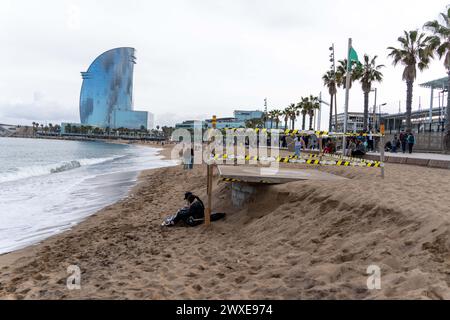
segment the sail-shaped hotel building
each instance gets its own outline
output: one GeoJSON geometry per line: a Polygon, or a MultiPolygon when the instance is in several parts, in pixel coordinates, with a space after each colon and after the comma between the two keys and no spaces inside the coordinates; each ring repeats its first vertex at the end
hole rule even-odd
{"type": "Polygon", "coordinates": [[[81,124],[105,128],[118,129],[116,128],[138,129],[147,128],[148,116],[148,112],[138,111],[134,111],[133,104],[133,72],[136,61],[134,48],[123,47],[110,50],[105,52],[95,59],[86,72],[81,72],[83,80],[80,97],[80,114],[81,124]]]}

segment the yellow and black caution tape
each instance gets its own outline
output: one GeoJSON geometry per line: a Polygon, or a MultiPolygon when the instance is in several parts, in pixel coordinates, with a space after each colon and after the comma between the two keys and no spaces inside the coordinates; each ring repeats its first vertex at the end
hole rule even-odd
{"type": "Polygon", "coordinates": [[[349,133],[337,132],[320,131],[310,130],[291,130],[271,129],[249,128],[227,128],[222,130],[223,133],[248,133],[253,132],[257,134],[261,132],[267,134],[277,134],[287,136],[306,136],[315,135],[319,137],[344,137],[342,136],[351,137],[370,137],[368,136],[376,137],[380,137],[384,136],[380,133],[359,133],[347,132],[349,133]]]}
{"type": "Polygon", "coordinates": [[[312,165],[319,166],[317,165],[332,166],[356,167],[360,167],[377,168],[384,167],[384,164],[380,162],[367,162],[347,160],[341,159],[311,158],[307,158],[307,159],[295,156],[281,157],[269,157],[247,156],[239,156],[224,154],[226,155],[216,155],[210,159],[216,161],[230,160],[235,161],[250,161],[268,163],[290,163],[312,165]]]}
{"type": "MultiPolygon", "coordinates": [[[[377,164],[381,163],[380,161],[364,159],[360,158],[349,157],[335,154],[313,154],[305,154],[300,158],[307,160],[313,159],[328,158],[332,158],[338,160],[344,160],[347,162],[363,162],[373,164],[377,164]]],[[[233,155],[230,155],[224,154],[226,155],[219,156],[219,155],[214,157],[215,160],[227,159],[231,156],[230,160],[234,160],[238,159],[233,155]]],[[[259,157],[253,156],[248,155],[237,160],[254,161],[259,161],[259,157]]],[[[289,155],[288,158],[291,159],[299,159],[296,155],[289,155]]],[[[267,161],[266,159],[262,161],[267,161]]],[[[283,161],[286,162],[286,160],[283,161]]]]}
{"type": "Polygon", "coordinates": [[[228,183],[235,182],[241,182],[241,180],[230,178],[222,178],[221,180],[225,182],[230,182],[228,183]]]}
{"type": "Polygon", "coordinates": [[[364,159],[360,158],[349,157],[340,155],[332,154],[323,154],[323,157],[327,157],[340,160],[346,160],[352,162],[362,162],[376,164],[376,163],[380,163],[380,161],[364,159]]]}
{"type": "MultiPolygon", "coordinates": [[[[303,160],[304,159],[308,159],[331,158],[338,160],[345,160],[349,162],[362,162],[369,163],[373,164],[380,163],[380,161],[364,159],[360,158],[349,157],[335,154],[329,154],[325,153],[321,155],[319,154],[310,154],[302,155],[303,160]]],[[[289,158],[298,158],[294,155],[290,155],[289,158]]]]}
{"type": "Polygon", "coordinates": [[[248,181],[232,178],[222,178],[221,181],[229,183],[239,182],[243,182],[258,183],[267,184],[271,184],[271,182],[265,180],[253,181],[248,181]]]}

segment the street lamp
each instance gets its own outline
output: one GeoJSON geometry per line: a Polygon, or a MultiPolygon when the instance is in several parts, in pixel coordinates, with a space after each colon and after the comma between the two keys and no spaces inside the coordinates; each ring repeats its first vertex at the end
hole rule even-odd
{"type": "MultiPolygon", "coordinates": [[[[386,106],[387,104],[388,103],[384,103],[378,106],[379,110],[379,113],[377,121],[377,131],[379,128],[380,123],[381,125],[381,108],[382,106],[386,106]]],[[[376,110],[376,107],[375,108],[376,110]]]]}
{"type": "MultiPolygon", "coordinates": [[[[377,98],[377,88],[373,88],[375,89],[371,89],[371,92],[375,92],[374,104],[373,109],[373,113],[372,120],[374,125],[376,122],[376,114],[377,98]]],[[[369,128],[371,126],[370,122],[369,124],[369,128]]],[[[370,121],[370,116],[369,119],[370,121]]]]}
{"type": "Polygon", "coordinates": [[[330,53],[330,63],[332,63],[331,68],[331,69],[335,75],[336,70],[335,59],[335,53],[334,44],[332,44],[332,46],[328,48],[330,49],[328,50],[332,51],[330,53]]]}
{"type": "MultiPolygon", "coordinates": [[[[334,43],[329,47],[330,53],[330,60],[329,60],[332,64],[330,68],[333,75],[333,79],[336,83],[336,69],[335,54],[335,50],[334,43]]],[[[335,123],[335,128],[337,128],[337,100],[336,95],[334,95],[335,123]]],[[[330,130],[331,132],[332,128],[332,113],[333,111],[330,107],[329,131],[330,130]]]]}

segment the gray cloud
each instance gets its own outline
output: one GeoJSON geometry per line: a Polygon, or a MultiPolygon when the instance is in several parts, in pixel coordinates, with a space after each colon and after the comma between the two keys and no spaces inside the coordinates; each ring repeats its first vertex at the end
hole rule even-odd
{"type": "MultiPolygon", "coordinates": [[[[262,0],[174,0],[169,2],[129,0],[72,1],[48,0],[38,1],[2,0],[0,15],[0,41],[5,49],[0,51],[0,59],[4,62],[0,84],[0,122],[38,119],[78,121],[79,94],[81,83],[80,71],[85,71],[94,58],[106,50],[121,46],[131,46],[137,49],[137,65],[135,69],[134,98],[136,109],[151,111],[166,124],[199,116],[209,117],[214,113],[220,116],[229,116],[237,108],[262,108],[264,98],[269,97],[270,107],[282,108],[293,102],[299,101],[302,95],[325,93],[320,76],[329,68],[328,47],[333,41],[336,45],[337,57],[344,58],[348,37],[353,37],[355,47],[361,56],[366,53],[379,55],[379,62],[386,65],[384,83],[379,86],[379,101],[388,103],[386,111],[398,111],[399,100],[405,106],[405,85],[401,80],[401,68],[393,68],[387,57],[386,47],[396,44],[396,40],[403,30],[421,27],[425,21],[436,18],[448,2],[444,0],[429,1],[426,6],[419,0],[400,1],[312,0],[303,1],[285,0],[276,1],[262,0]],[[40,103],[32,100],[18,105],[16,101],[25,101],[35,92],[40,92],[45,96],[40,103]],[[79,17],[71,17],[75,13],[79,12],[79,17]],[[22,108],[28,112],[15,110],[22,108]]],[[[419,75],[416,84],[446,75],[441,62],[435,61],[430,69],[419,75]]],[[[362,92],[358,83],[351,93],[350,109],[360,110],[363,102],[362,92]]],[[[416,86],[414,106],[418,107],[418,97],[422,97],[422,108],[429,100],[429,92],[416,86]]],[[[342,110],[343,94],[341,90],[338,95],[339,109],[342,110]]],[[[327,121],[326,111],[323,117],[323,124],[327,121]]]]}
{"type": "MultiPolygon", "coordinates": [[[[79,122],[78,109],[73,106],[64,106],[55,101],[46,100],[44,96],[39,92],[34,92],[34,98],[29,100],[12,102],[0,102],[0,119],[17,119],[17,124],[29,124],[34,121],[41,122],[49,122],[58,123],[64,121],[79,122]]],[[[1,122],[7,122],[6,120],[1,122]]]]}

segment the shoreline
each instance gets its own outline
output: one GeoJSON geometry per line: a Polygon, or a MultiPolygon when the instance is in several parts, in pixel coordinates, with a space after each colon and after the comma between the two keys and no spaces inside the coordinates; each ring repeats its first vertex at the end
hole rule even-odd
{"type": "Polygon", "coordinates": [[[66,141],[89,142],[97,142],[112,143],[135,144],[144,144],[142,145],[153,144],[160,145],[163,143],[169,145],[174,144],[163,140],[128,139],[124,139],[119,137],[113,139],[111,138],[107,139],[103,138],[81,137],[59,136],[41,136],[43,137],[35,136],[0,136],[0,138],[23,139],[51,140],[66,141]]]}
{"type": "MultiPolygon", "coordinates": [[[[42,245],[47,241],[55,237],[62,236],[67,232],[69,232],[76,228],[87,220],[91,217],[102,211],[106,208],[113,206],[127,198],[128,198],[139,185],[141,182],[141,176],[144,172],[161,169],[157,168],[155,169],[146,169],[139,171],[137,179],[136,184],[132,187],[124,198],[120,199],[109,205],[105,207],[98,210],[84,219],[79,223],[75,225],[71,228],[60,233],[52,236],[41,241],[36,244],[29,245],[23,248],[9,252],[4,253],[0,254],[0,271],[4,267],[15,262],[19,259],[29,255],[30,251],[33,254],[36,248],[42,245]]],[[[157,150],[157,155],[162,156],[161,160],[169,160],[170,158],[166,151],[168,148],[164,146],[151,144],[133,143],[136,145],[153,148],[157,150]]],[[[121,144],[128,145],[127,141],[116,140],[118,141],[100,140],[95,140],[95,142],[111,143],[116,144],[121,144]]]]}
{"type": "Polygon", "coordinates": [[[348,182],[295,182],[284,185],[263,187],[253,201],[241,209],[235,209],[229,204],[230,185],[214,181],[213,198],[214,212],[227,212],[226,220],[213,223],[212,227],[160,229],[161,220],[182,206],[184,191],[192,191],[205,200],[205,171],[203,166],[195,166],[193,171],[185,171],[180,166],[142,171],[137,184],[126,198],[97,212],[71,230],[23,251],[0,257],[0,299],[297,299],[450,299],[449,278],[450,227],[449,200],[442,197],[450,191],[448,170],[387,165],[387,179],[377,179],[378,172],[369,169],[329,167],[321,170],[349,178],[348,182]],[[383,290],[368,291],[366,270],[369,265],[379,265],[382,271],[383,290]],[[81,290],[70,291],[64,286],[68,275],[66,269],[69,265],[78,265],[82,271],[81,290]]]}

